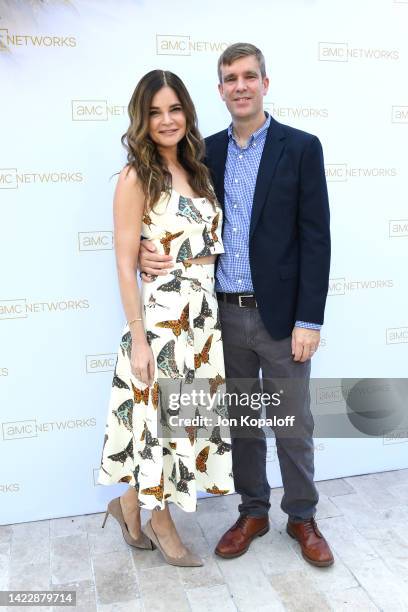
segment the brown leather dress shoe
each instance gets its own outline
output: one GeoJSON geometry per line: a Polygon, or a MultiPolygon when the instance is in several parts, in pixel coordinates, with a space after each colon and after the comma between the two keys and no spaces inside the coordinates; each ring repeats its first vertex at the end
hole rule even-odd
{"type": "Polygon", "coordinates": [[[319,567],[325,567],[334,564],[334,557],[327,542],[317,526],[314,517],[299,523],[288,521],[286,530],[289,535],[300,543],[303,558],[310,563],[319,567]]]}
{"type": "Polygon", "coordinates": [[[243,554],[248,550],[253,538],[262,536],[269,531],[269,520],[268,516],[262,517],[253,517],[241,515],[234,525],[222,536],[215,549],[216,554],[224,558],[234,558],[243,554]]]}

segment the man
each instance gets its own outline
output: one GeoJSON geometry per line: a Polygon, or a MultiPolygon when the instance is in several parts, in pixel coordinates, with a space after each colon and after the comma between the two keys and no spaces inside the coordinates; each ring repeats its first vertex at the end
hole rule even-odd
{"type": "MultiPolygon", "coordinates": [[[[310,409],[309,383],[311,358],[318,347],[328,287],[330,254],[329,208],[321,145],[317,137],[278,123],[263,110],[263,98],[267,93],[269,84],[263,54],[252,44],[238,43],[227,48],[218,60],[219,92],[233,118],[230,127],[206,139],[206,162],[211,172],[217,196],[224,209],[223,239],[225,252],[218,257],[215,286],[219,303],[227,380],[242,380],[241,393],[247,381],[258,381],[260,367],[264,383],[275,378],[303,382],[290,407],[296,415],[299,436],[283,435],[275,430],[276,444],[284,490],[281,507],[288,515],[287,532],[300,543],[303,557],[313,565],[329,566],[334,560],[328,544],[319,530],[314,517],[319,496],[313,481],[314,473],[313,419],[310,409]]],[[[269,531],[270,488],[266,476],[266,443],[264,431],[257,426],[245,434],[232,430],[232,453],[235,488],[242,498],[239,519],[221,538],[214,552],[225,558],[233,558],[246,552],[254,538],[269,531]]],[[[141,249],[140,269],[149,274],[161,274],[170,266],[168,257],[154,253],[154,247],[148,243],[141,249]]]]}

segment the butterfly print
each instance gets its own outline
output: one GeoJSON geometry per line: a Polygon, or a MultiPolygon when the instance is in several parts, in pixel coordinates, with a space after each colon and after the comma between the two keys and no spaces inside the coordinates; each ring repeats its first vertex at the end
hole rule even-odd
{"type": "Polygon", "coordinates": [[[121,423],[130,431],[132,431],[133,403],[132,399],[128,399],[119,406],[116,410],[112,410],[112,412],[116,417],[119,424],[121,423]]]}
{"type": "Polygon", "coordinates": [[[134,399],[134,403],[138,403],[138,404],[142,402],[146,405],[148,405],[149,393],[149,387],[147,387],[143,390],[136,387],[131,382],[133,391],[134,399]]]}
{"type": "Polygon", "coordinates": [[[203,257],[211,255],[211,248],[209,248],[214,246],[214,242],[210,236],[210,235],[207,230],[204,226],[202,234],[204,243],[204,247],[200,252],[195,255],[196,258],[203,257]]]}
{"type": "Polygon", "coordinates": [[[223,441],[220,435],[220,428],[219,426],[215,426],[209,439],[209,441],[217,445],[217,450],[215,454],[223,455],[225,452],[229,452],[231,449],[231,444],[228,443],[223,441]]]}
{"type": "Polygon", "coordinates": [[[213,378],[209,378],[210,390],[210,396],[213,397],[216,393],[218,389],[218,387],[224,383],[225,383],[225,379],[219,374],[218,374],[213,378]]]}
{"type": "Polygon", "coordinates": [[[142,218],[142,222],[149,227],[150,230],[151,225],[155,225],[151,219],[150,215],[146,212],[143,216],[142,218]]]}
{"type": "Polygon", "coordinates": [[[121,389],[126,389],[130,390],[130,388],[127,383],[120,378],[117,374],[114,374],[112,382],[112,387],[123,388],[121,389]]]}
{"type": "Polygon", "coordinates": [[[163,246],[165,254],[168,255],[170,254],[170,242],[184,233],[184,230],[172,234],[172,233],[168,231],[165,231],[165,235],[164,237],[160,239],[160,242],[163,246]]]}
{"type": "Polygon", "coordinates": [[[176,262],[182,262],[185,269],[191,266],[193,264],[184,260],[193,258],[193,254],[192,253],[190,240],[188,237],[181,245],[176,257],[176,262]]]}
{"type": "Polygon", "coordinates": [[[206,341],[201,352],[197,354],[194,355],[194,366],[196,370],[203,364],[205,363],[209,363],[209,352],[211,347],[213,336],[213,334],[211,334],[206,341]]]}
{"type": "Polygon", "coordinates": [[[196,427],[191,425],[192,426],[187,426],[184,428],[186,432],[189,439],[191,445],[193,446],[195,442],[196,438],[197,429],[196,427]]]}
{"type": "MultiPolygon", "coordinates": [[[[165,499],[171,495],[169,494],[164,495],[164,476],[163,471],[162,471],[160,483],[159,485],[147,488],[141,490],[141,493],[147,495],[154,495],[157,500],[160,501],[164,498],[165,499]]],[[[160,505],[159,508],[160,510],[160,505]]]]}
{"type": "Polygon", "coordinates": [[[142,436],[141,441],[145,440],[145,446],[143,450],[139,451],[139,455],[144,459],[154,460],[151,449],[154,447],[159,445],[159,439],[152,437],[152,436],[150,431],[145,422],[145,424],[142,436]]]}
{"type": "Polygon", "coordinates": [[[133,439],[131,438],[126,448],[118,453],[113,453],[115,454],[108,455],[108,459],[111,459],[112,461],[119,462],[123,464],[129,456],[132,460],[134,458],[133,451],[133,439]]]}
{"type": "Polygon", "coordinates": [[[122,355],[125,356],[125,352],[130,360],[131,353],[132,341],[130,330],[126,334],[124,334],[121,340],[120,347],[122,351],[122,355]]]}
{"type": "MultiPolygon", "coordinates": [[[[217,308],[217,313],[216,322],[213,328],[212,329],[219,331],[221,331],[221,327],[220,320],[219,310],[217,308]]],[[[221,340],[221,336],[219,339],[221,340]]]]}
{"type": "Polygon", "coordinates": [[[209,454],[210,447],[209,445],[205,447],[204,447],[197,456],[196,459],[196,470],[202,473],[207,473],[207,462],[209,454]]]}
{"type": "Polygon", "coordinates": [[[206,492],[210,494],[221,495],[225,495],[229,493],[229,489],[225,490],[221,490],[214,484],[212,488],[206,488],[206,492]]]}
{"type": "Polygon", "coordinates": [[[174,277],[174,279],[157,287],[157,290],[165,291],[170,292],[176,292],[180,294],[182,274],[182,270],[177,269],[175,270],[170,272],[174,277]]]}
{"type": "Polygon", "coordinates": [[[175,358],[175,340],[169,340],[163,347],[159,353],[157,357],[157,364],[159,369],[168,377],[173,379],[180,378],[180,372],[178,371],[177,364],[175,358]]]}
{"type": "Polygon", "coordinates": [[[216,230],[217,230],[219,221],[220,213],[218,212],[213,219],[210,232],[212,237],[213,243],[218,242],[219,242],[218,235],[217,237],[216,230]]]}
{"type": "Polygon", "coordinates": [[[199,223],[203,222],[203,218],[200,212],[193,203],[192,199],[180,195],[179,200],[178,212],[175,214],[178,216],[185,217],[190,223],[193,222],[199,223]]]}
{"type": "Polygon", "coordinates": [[[183,374],[184,374],[185,384],[192,384],[194,380],[195,376],[195,370],[193,369],[189,369],[185,363],[183,374]]]}
{"type": "Polygon", "coordinates": [[[157,307],[155,306],[161,307],[167,309],[170,307],[157,303],[157,301],[153,295],[152,293],[149,298],[148,305],[147,303],[146,308],[150,308],[149,309],[157,307]]]}
{"type": "Polygon", "coordinates": [[[177,486],[176,468],[176,465],[174,462],[173,466],[172,471],[169,477],[169,481],[173,483],[175,487],[176,486],[177,486]]]}
{"type": "Polygon", "coordinates": [[[212,315],[212,310],[209,308],[207,300],[204,293],[203,293],[203,297],[200,314],[196,317],[194,318],[193,323],[193,327],[198,327],[196,328],[204,329],[205,321],[205,319],[211,317],[212,315]]]}
{"type": "Polygon", "coordinates": [[[177,443],[175,442],[171,442],[170,440],[169,445],[172,450],[176,450],[177,446],[177,443]]]}
{"type": "Polygon", "coordinates": [[[155,382],[151,391],[151,397],[153,406],[155,410],[157,410],[159,403],[160,394],[159,383],[155,382]]]}
{"type": "Polygon", "coordinates": [[[134,470],[133,473],[135,481],[135,485],[136,491],[139,491],[139,479],[140,465],[138,464],[134,470]]]}
{"type": "Polygon", "coordinates": [[[146,332],[146,336],[148,344],[151,345],[152,341],[160,337],[159,335],[153,333],[153,332],[149,330],[146,332]]]}
{"type": "Polygon", "coordinates": [[[188,468],[184,464],[179,457],[179,467],[180,479],[177,483],[177,490],[183,493],[189,494],[188,487],[188,483],[196,478],[193,472],[189,472],[188,468]]]}
{"type": "Polygon", "coordinates": [[[171,452],[167,447],[163,447],[163,456],[170,455],[171,457],[171,452]]]}
{"type": "Polygon", "coordinates": [[[217,404],[214,408],[215,413],[221,417],[222,418],[228,418],[229,416],[228,412],[228,408],[226,404],[220,403],[222,404],[217,404]]]}
{"type": "Polygon", "coordinates": [[[156,323],[156,327],[166,328],[170,328],[175,336],[179,337],[182,331],[187,331],[189,328],[189,303],[187,303],[183,309],[179,319],[177,320],[173,320],[163,321],[156,323]]]}

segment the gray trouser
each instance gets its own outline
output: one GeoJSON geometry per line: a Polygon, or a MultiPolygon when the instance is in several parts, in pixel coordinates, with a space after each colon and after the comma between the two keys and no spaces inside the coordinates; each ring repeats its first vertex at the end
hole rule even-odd
{"type": "MultiPolygon", "coordinates": [[[[242,391],[250,379],[258,381],[260,368],[262,372],[262,380],[281,379],[296,379],[302,383],[302,391],[296,393],[296,397],[288,408],[296,415],[298,436],[279,435],[279,428],[273,428],[276,439],[276,448],[279,461],[284,491],[280,507],[293,521],[300,521],[314,516],[319,497],[314,482],[314,451],[313,434],[314,422],[310,407],[309,379],[310,375],[310,360],[303,363],[293,361],[291,353],[291,337],[280,340],[274,340],[267,331],[261,319],[257,308],[242,308],[237,305],[218,301],[219,305],[227,383],[227,392],[230,380],[245,379],[242,383],[242,391]]],[[[233,469],[235,489],[241,495],[240,514],[260,517],[268,514],[269,507],[270,487],[267,479],[266,468],[266,453],[267,449],[265,433],[262,428],[255,426],[246,430],[244,434],[231,428],[233,469]]],[[[254,412],[250,409],[238,408],[245,411],[254,412]]],[[[261,381],[255,385],[263,386],[261,381]]]]}

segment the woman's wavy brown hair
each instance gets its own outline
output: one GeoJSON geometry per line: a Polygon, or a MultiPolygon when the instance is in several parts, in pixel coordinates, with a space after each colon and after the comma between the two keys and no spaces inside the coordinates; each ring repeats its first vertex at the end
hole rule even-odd
{"type": "Polygon", "coordinates": [[[150,210],[159,199],[162,192],[170,194],[172,186],[172,177],[156,145],[152,140],[149,133],[150,110],[153,98],[160,89],[166,86],[172,88],[179,100],[186,118],[186,134],[178,144],[178,160],[188,174],[188,182],[194,192],[200,197],[204,197],[215,204],[215,196],[211,186],[209,171],[202,161],[205,153],[205,146],[197,125],[197,116],[193,102],[182,80],[175,74],[169,71],[153,70],[144,75],[137,84],[128,106],[128,112],[130,119],[130,124],[126,133],[122,136],[121,141],[127,151],[128,167],[134,168],[140,181],[146,200],[145,209],[150,210]]]}

